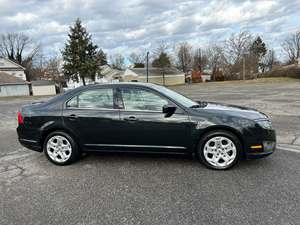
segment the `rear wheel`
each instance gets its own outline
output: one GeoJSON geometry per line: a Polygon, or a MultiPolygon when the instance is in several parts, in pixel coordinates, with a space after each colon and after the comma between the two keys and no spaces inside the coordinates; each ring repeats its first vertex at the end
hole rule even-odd
{"type": "Polygon", "coordinates": [[[198,155],[201,160],[206,167],[219,170],[227,169],[233,166],[238,162],[242,148],[241,142],[239,140],[235,135],[229,132],[225,131],[214,131],[205,135],[200,141],[198,147],[198,155]]]}
{"type": "Polygon", "coordinates": [[[50,134],[49,134],[45,140],[44,145],[44,151],[48,159],[53,163],[57,165],[67,165],[75,161],[79,156],[79,151],[78,147],[76,143],[72,137],[66,133],[61,131],[57,131],[50,134]]]}

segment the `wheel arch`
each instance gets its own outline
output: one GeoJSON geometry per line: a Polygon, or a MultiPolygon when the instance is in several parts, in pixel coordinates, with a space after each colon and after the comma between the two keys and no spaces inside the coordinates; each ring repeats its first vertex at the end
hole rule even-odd
{"type": "Polygon", "coordinates": [[[71,136],[76,143],[78,145],[79,145],[78,140],[76,137],[76,136],[71,130],[61,127],[57,126],[59,127],[52,127],[48,129],[42,131],[41,136],[41,141],[40,139],[41,147],[43,150],[44,143],[48,135],[54,132],[62,132],[66,133],[71,136]]]}
{"type": "Polygon", "coordinates": [[[234,128],[229,126],[219,125],[214,125],[216,126],[211,126],[204,129],[198,136],[196,140],[196,143],[194,144],[193,153],[196,153],[198,147],[200,143],[200,141],[204,135],[205,135],[211,132],[216,131],[222,131],[229,132],[236,136],[239,140],[241,144],[242,148],[242,153],[244,156],[244,139],[242,133],[238,130],[234,128]]]}

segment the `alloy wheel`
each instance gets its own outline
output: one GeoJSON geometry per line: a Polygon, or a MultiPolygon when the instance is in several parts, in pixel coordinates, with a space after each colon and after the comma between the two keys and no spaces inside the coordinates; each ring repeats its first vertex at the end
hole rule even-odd
{"type": "Polygon", "coordinates": [[[48,140],[46,147],[47,153],[52,160],[58,163],[63,163],[67,161],[71,156],[72,152],[72,147],[70,143],[67,138],[64,137],[59,135],[55,135],[48,140]]]}
{"type": "Polygon", "coordinates": [[[233,141],[226,137],[222,136],[215,136],[210,139],[205,143],[204,147],[203,152],[205,159],[209,164],[218,169],[224,169],[230,167],[231,165],[235,160],[237,156],[237,149],[233,141]]]}

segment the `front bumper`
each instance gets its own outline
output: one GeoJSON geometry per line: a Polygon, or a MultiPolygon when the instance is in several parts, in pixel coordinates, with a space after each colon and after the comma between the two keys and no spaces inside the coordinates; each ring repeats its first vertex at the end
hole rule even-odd
{"type": "Polygon", "coordinates": [[[246,144],[245,149],[245,157],[248,159],[253,159],[262,158],[270,155],[273,154],[276,149],[276,134],[275,130],[262,129],[253,136],[253,138],[249,138],[249,140],[246,144]]]}

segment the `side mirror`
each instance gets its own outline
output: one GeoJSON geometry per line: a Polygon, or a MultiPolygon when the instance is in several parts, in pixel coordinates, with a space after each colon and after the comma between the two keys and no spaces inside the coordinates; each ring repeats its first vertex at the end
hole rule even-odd
{"type": "Polygon", "coordinates": [[[174,115],[174,113],[176,110],[176,106],[172,105],[167,104],[169,105],[164,105],[162,110],[165,115],[165,117],[170,117],[173,113],[174,115]]]}

